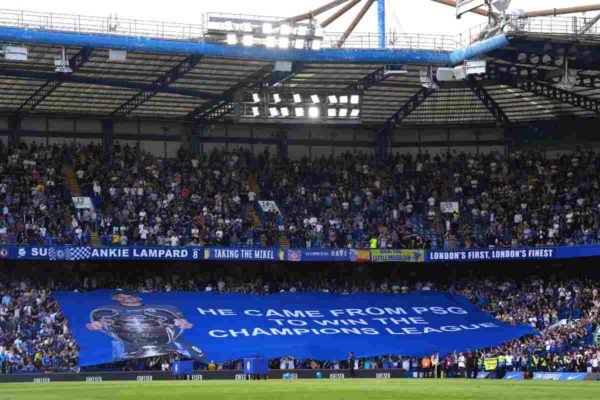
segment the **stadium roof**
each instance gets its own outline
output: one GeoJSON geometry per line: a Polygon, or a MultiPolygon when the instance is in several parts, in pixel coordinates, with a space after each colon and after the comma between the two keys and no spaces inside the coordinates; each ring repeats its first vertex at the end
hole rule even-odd
{"type": "MultiPolygon", "coordinates": [[[[597,117],[600,112],[600,90],[596,83],[600,76],[600,36],[595,28],[584,35],[575,34],[575,27],[556,29],[568,20],[575,26],[574,18],[529,19],[517,29],[512,29],[490,46],[484,41],[467,48],[467,52],[456,50],[469,45],[471,38],[422,37],[418,40],[404,36],[395,38],[393,48],[377,51],[372,41],[355,34],[348,39],[346,50],[329,48],[325,40],[323,49],[318,51],[265,51],[202,43],[199,33],[201,28],[189,27],[179,36],[169,33],[178,31],[174,26],[160,32],[140,23],[144,30],[119,32],[42,24],[32,25],[11,17],[8,11],[0,11],[0,43],[28,47],[28,61],[12,61],[0,57],[0,113],[65,116],[193,121],[232,118],[236,92],[275,82],[291,90],[327,92],[350,90],[362,92],[360,123],[380,127],[396,113],[396,123],[409,126],[434,126],[492,124],[516,124],[567,116],[597,117]],[[423,90],[422,78],[431,65],[452,66],[474,50],[474,54],[487,61],[488,74],[453,82],[441,82],[436,90],[423,90]],[[120,40],[132,42],[124,61],[109,61],[109,48],[126,48],[120,40]],[[73,73],[56,73],[55,59],[60,58],[63,45],[73,73]],[[274,72],[275,61],[281,58],[293,60],[293,70],[283,75],[274,72]],[[407,74],[384,74],[384,67],[390,64],[406,64],[407,74]],[[557,85],[564,77],[564,63],[568,59],[571,85],[557,85]]],[[[331,34],[330,43],[335,42],[335,34],[331,34]]]]}

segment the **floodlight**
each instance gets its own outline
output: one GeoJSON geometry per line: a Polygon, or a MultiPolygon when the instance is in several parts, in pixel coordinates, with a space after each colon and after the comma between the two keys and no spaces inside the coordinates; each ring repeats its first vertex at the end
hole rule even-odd
{"type": "Polygon", "coordinates": [[[284,117],[289,117],[290,113],[288,108],[286,107],[282,107],[280,110],[281,115],[284,117]]]}
{"type": "Polygon", "coordinates": [[[244,35],[243,38],[243,45],[249,47],[253,46],[254,42],[254,37],[251,35],[244,35]]]}
{"type": "Polygon", "coordinates": [[[281,37],[279,38],[279,42],[278,44],[280,48],[285,49],[289,48],[290,42],[288,37],[281,37]]]}
{"type": "Polygon", "coordinates": [[[227,44],[230,45],[236,45],[238,41],[237,36],[236,34],[228,34],[227,37],[227,44]]]}
{"type": "Polygon", "coordinates": [[[328,111],[328,117],[335,117],[337,116],[337,112],[335,108],[329,108],[328,111]]]}
{"type": "Polygon", "coordinates": [[[312,118],[318,118],[320,114],[319,107],[314,106],[310,106],[312,107],[309,107],[309,117],[312,118]]]}
{"type": "MultiPolygon", "coordinates": [[[[28,61],[28,50],[26,47],[18,46],[4,46],[4,56],[6,60],[17,61],[28,61]]],[[[0,46],[0,54],[2,54],[2,46],[0,46]]]]}
{"type": "Polygon", "coordinates": [[[350,98],[350,103],[353,104],[359,104],[360,97],[358,96],[360,95],[351,95],[350,98]]]}
{"type": "Polygon", "coordinates": [[[316,104],[320,102],[319,96],[317,95],[311,95],[311,99],[314,104],[316,104]]]}
{"type": "Polygon", "coordinates": [[[305,108],[300,107],[296,107],[295,109],[295,113],[296,117],[304,117],[305,114],[304,109],[305,108]]]}
{"type": "Polygon", "coordinates": [[[242,28],[244,32],[251,32],[253,31],[252,26],[252,24],[248,22],[244,22],[242,25],[242,28]]]}
{"type": "Polygon", "coordinates": [[[276,102],[276,104],[281,102],[281,98],[279,94],[278,93],[274,93],[276,94],[273,94],[273,100],[275,104],[276,102]]]}
{"type": "Polygon", "coordinates": [[[291,27],[288,25],[285,24],[280,26],[280,30],[279,32],[280,34],[285,36],[290,35],[291,31],[291,27]]]}
{"type": "Polygon", "coordinates": [[[339,117],[347,117],[348,111],[348,109],[346,108],[340,108],[339,111],[339,117]]]}
{"type": "Polygon", "coordinates": [[[253,92],[252,97],[254,103],[259,103],[260,101],[260,97],[258,93],[254,93],[253,92]]]}
{"type": "Polygon", "coordinates": [[[279,114],[278,109],[275,107],[270,107],[269,110],[270,116],[273,117],[277,117],[279,114]]]}
{"type": "Polygon", "coordinates": [[[301,103],[302,101],[301,95],[299,94],[293,94],[293,97],[294,103],[301,103]]]}
{"type": "Polygon", "coordinates": [[[276,47],[276,38],[273,36],[268,36],[267,35],[265,44],[267,48],[272,48],[276,47]]]}
{"type": "Polygon", "coordinates": [[[305,43],[304,39],[296,39],[295,41],[294,48],[300,50],[304,48],[304,43],[305,43]]]}
{"type": "Polygon", "coordinates": [[[301,25],[296,28],[296,35],[301,36],[306,36],[307,32],[307,27],[302,25],[301,25]]]}
{"type": "Polygon", "coordinates": [[[259,107],[255,106],[253,106],[252,109],[252,114],[255,118],[256,117],[260,115],[260,112],[259,107]]]}
{"type": "Polygon", "coordinates": [[[353,109],[351,112],[351,117],[358,117],[360,114],[360,109],[353,109]]]}
{"type": "Polygon", "coordinates": [[[263,34],[269,35],[273,33],[273,27],[271,23],[264,23],[262,27],[262,30],[263,34]]]}
{"type": "Polygon", "coordinates": [[[335,95],[331,95],[329,96],[328,97],[329,103],[332,104],[337,104],[338,100],[337,102],[337,97],[335,95]]]}
{"type": "Polygon", "coordinates": [[[312,42],[312,47],[311,45],[312,50],[319,51],[321,49],[322,41],[319,39],[314,39],[312,42]]]}
{"type": "Polygon", "coordinates": [[[342,104],[348,104],[348,96],[346,95],[344,95],[339,97],[339,102],[342,104]]]}

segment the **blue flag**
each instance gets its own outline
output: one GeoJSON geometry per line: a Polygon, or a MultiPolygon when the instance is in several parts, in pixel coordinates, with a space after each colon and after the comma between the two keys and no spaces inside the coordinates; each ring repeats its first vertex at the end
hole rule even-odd
{"type": "Polygon", "coordinates": [[[392,354],[414,356],[489,347],[536,332],[528,325],[512,326],[502,323],[470,303],[463,297],[432,291],[417,292],[412,294],[355,294],[351,295],[320,293],[283,293],[267,296],[194,292],[179,292],[144,294],[103,290],[85,293],[59,292],[55,295],[80,347],[80,366],[87,366],[116,361],[176,353],[195,359],[223,361],[252,357],[276,358],[290,356],[300,359],[343,360],[351,350],[358,358],[392,354]]]}

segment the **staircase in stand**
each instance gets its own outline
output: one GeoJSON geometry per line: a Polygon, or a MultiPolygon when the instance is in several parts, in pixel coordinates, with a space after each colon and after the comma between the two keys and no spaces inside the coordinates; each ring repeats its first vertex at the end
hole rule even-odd
{"type": "MultiPolygon", "coordinates": [[[[72,166],[68,165],[63,168],[63,173],[67,183],[70,193],[72,197],[80,197],[82,193],[79,183],[72,166]]],[[[90,245],[94,247],[101,247],[102,245],[99,235],[96,231],[92,231],[90,239],[90,245]]]]}

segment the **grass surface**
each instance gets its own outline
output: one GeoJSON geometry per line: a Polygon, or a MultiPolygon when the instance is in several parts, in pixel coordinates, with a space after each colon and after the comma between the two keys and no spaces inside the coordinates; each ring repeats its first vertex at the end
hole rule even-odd
{"type": "Polygon", "coordinates": [[[391,380],[334,380],[259,381],[215,381],[193,382],[186,381],[172,382],[132,382],[9,384],[0,384],[0,400],[58,400],[69,399],[127,400],[131,399],[154,400],[202,399],[219,400],[251,400],[255,399],[276,400],[323,400],[416,399],[420,400],[439,399],[449,400],[456,399],[500,399],[504,400],[539,399],[549,400],[556,399],[600,399],[600,382],[504,381],[469,381],[447,380],[440,381],[403,379],[391,380]]]}

